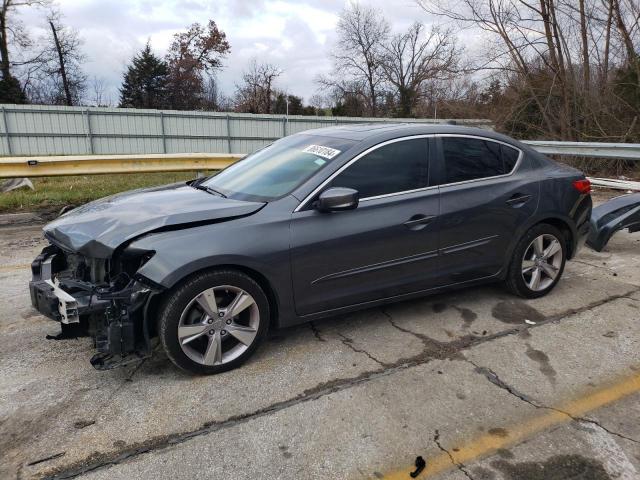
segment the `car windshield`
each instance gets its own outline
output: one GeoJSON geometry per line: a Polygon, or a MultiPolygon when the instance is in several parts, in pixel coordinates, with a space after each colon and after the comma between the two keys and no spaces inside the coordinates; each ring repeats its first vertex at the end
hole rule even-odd
{"type": "Polygon", "coordinates": [[[350,148],[356,142],[349,140],[309,135],[294,135],[277,141],[232,165],[201,183],[201,186],[230,198],[239,200],[268,201],[282,197],[292,191],[329,163],[336,160],[339,155],[350,148]]]}

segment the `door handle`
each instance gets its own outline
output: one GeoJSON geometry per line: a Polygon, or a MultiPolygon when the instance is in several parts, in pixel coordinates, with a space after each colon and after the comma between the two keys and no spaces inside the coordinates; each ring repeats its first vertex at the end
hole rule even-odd
{"type": "Polygon", "coordinates": [[[507,204],[515,208],[522,206],[532,198],[532,195],[526,194],[522,194],[516,193],[506,201],[507,204]]]}
{"type": "Polygon", "coordinates": [[[433,221],[437,216],[430,216],[419,214],[413,216],[407,221],[403,225],[407,228],[411,230],[421,230],[433,221]]]}

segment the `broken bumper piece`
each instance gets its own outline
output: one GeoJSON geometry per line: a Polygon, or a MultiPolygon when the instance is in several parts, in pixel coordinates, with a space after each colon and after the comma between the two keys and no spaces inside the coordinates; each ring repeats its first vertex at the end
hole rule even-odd
{"type": "Polygon", "coordinates": [[[122,289],[112,285],[98,285],[83,281],[55,275],[53,266],[56,260],[55,256],[62,253],[52,253],[48,246],[32,263],[32,279],[29,285],[33,307],[48,318],[60,322],[62,330],[61,338],[65,337],[65,330],[82,326],[83,331],[90,334],[93,338],[97,352],[90,361],[96,369],[112,369],[148,357],[151,352],[148,329],[144,317],[144,312],[149,299],[154,292],[152,288],[132,278],[122,289]]]}
{"type": "Polygon", "coordinates": [[[587,244],[593,249],[597,251],[601,251],[616,232],[626,228],[631,232],[636,232],[640,231],[640,193],[635,193],[621,196],[611,199],[598,206],[593,208],[590,222],[591,226],[587,244]]]}

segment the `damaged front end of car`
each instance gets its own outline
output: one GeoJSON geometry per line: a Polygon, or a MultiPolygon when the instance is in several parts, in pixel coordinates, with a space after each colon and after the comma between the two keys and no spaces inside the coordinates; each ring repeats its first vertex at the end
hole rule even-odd
{"type": "Polygon", "coordinates": [[[36,310],[61,324],[62,331],[58,338],[89,334],[93,337],[97,353],[90,362],[98,369],[110,369],[151,355],[150,337],[155,336],[155,301],[166,288],[139,273],[140,269],[161,256],[157,251],[135,248],[136,241],[148,235],[219,222],[252,214],[263,207],[265,203],[236,201],[213,195],[186,183],[177,183],[118,194],[83,205],[64,214],[44,227],[44,235],[50,243],[33,262],[30,289],[32,303],[36,310]]]}
{"type": "Polygon", "coordinates": [[[53,320],[60,322],[61,332],[57,338],[72,337],[89,334],[93,339],[97,353],[91,358],[91,365],[100,370],[113,368],[146,358],[151,355],[150,332],[146,312],[153,296],[161,291],[161,287],[137,274],[137,270],[153,256],[153,252],[125,248],[116,252],[109,258],[89,258],[58,245],[49,237],[50,243],[32,263],[32,279],[29,285],[32,304],[37,310],[53,320]]]}

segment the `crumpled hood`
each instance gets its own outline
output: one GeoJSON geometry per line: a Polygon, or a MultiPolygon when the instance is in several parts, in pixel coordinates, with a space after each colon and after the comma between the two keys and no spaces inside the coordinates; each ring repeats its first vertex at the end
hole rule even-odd
{"type": "Polygon", "coordinates": [[[223,198],[189,186],[183,183],[127,192],[104,198],[87,204],[70,211],[44,227],[45,235],[59,246],[92,258],[109,258],[115,249],[125,242],[148,232],[166,227],[202,222],[213,221],[249,215],[263,207],[264,203],[240,201],[223,198]]]}

